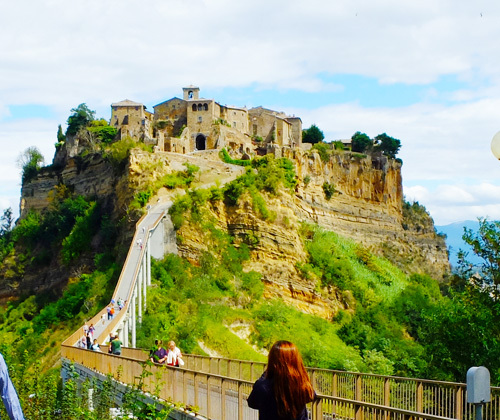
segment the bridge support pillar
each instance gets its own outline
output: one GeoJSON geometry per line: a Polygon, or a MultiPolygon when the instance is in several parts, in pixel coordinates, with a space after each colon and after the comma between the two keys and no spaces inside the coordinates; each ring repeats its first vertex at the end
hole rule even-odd
{"type": "Polygon", "coordinates": [[[147,286],[151,286],[151,235],[149,232],[148,237],[146,253],[146,282],[147,286]]]}
{"type": "Polygon", "coordinates": [[[131,324],[132,322],[131,329],[131,347],[134,348],[136,347],[136,294],[134,290],[132,297],[131,306],[132,313],[131,316],[131,324]]]}
{"type": "Polygon", "coordinates": [[[125,347],[128,347],[129,345],[129,330],[130,326],[129,319],[129,314],[127,314],[126,319],[124,323],[124,337],[123,342],[125,347]]]}
{"type": "MultiPolygon", "coordinates": [[[[142,271],[142,278],[140,279],[142,284],[143,290],[143,308],[144,314],[146,310],[147,296],[147,285],[148,287],[147,280],[147,262],[149,261],[147,258],[145,266],[146,269],[142,271]]],[[[148,250],[149,248],[149,243],[148,245],[148,250]]]]}
{"type": "Polygon", "coordinates": [[[142,325],[142,281],[141,281],[143,270],[144,272],[144,265],[141,265],[141,268],[140,268],[138,277],[136,281],[137,301],[137,311],[138,323],[142,325]]]}

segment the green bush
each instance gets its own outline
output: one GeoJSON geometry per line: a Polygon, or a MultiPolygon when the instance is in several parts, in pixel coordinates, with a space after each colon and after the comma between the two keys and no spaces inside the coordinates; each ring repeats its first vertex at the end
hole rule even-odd
{"type": "Polygon", "coordinates": [[[107,146],[103,155],[113,166],[116,169],[122,169],[124,165],[128,159],[130,154],[130,150],[137,146],[138,144],[135,140],[130,137],[125,137],[120,140],[113,143],[107,146]]]}
{"type": "Polygon", "coordinates": [[[96,134],[97,138],[105,144],[113,142],[116,138],[118,131],[115,127],[110,126],[105,119],[91,121],[87,129],[90,132],[96,134]]]}
{"type": "Polygon", "coordinates": [[[332,198],[335,192],[335,186],[332,184],[328,182],[324,182],[322,186],[325,196],[326,199],[329,200],[332,198]]]}
{"type": "Polygon", "coordinates": [[[251,160],[247,160],[235,159],[231,158],[229,154],[225,148],[223,148],[220,153],[220,156],[222,160],[226,163],[242,166],[249,166],[253,163],[252,162],[251,160]]]}
{"type": "Polygon", "coordinates": [[[321,142],[319,143],[314,144],[311,150],[316,150],[320,156],[320,159],[325,163],[329,162],[330,158],[330,149],[331,151],[330,145],[321,142]]]}
{"type": "Polygon", "coordinates": [[[98,218],[99,214],[99,210],[96,202],[93,202],[85,212],[84,215],[76,217],[75,225],[68,236],[62,241],[62,251],[61,251],[63,262],[68,263],[79,257],[84,252],[88,250],[93,236],[97,231],[99,227],[98,218]]]}

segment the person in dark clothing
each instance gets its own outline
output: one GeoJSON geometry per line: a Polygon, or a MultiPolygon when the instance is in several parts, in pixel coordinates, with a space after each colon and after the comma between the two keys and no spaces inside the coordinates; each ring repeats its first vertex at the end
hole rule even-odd
{"type": "Polygon", "coordinates": [[[307,420],[306,404],[314,400],[315,393],[297,348],[293,343],[286,341],[278,341],[272,347],[269,353],[267,366],[265,372],[255,383],[247,400],[248,406],[259,411],[259,420],[307,420]]]}
{"type": "Polygon", "coordinates": [[[164,364],[167,358],[167,351],[166,349],[162,347],[162,341],[160,340],[155,340],[155,350],[151,352],[150,358],[151,362],[155,363],[164,364]]]}

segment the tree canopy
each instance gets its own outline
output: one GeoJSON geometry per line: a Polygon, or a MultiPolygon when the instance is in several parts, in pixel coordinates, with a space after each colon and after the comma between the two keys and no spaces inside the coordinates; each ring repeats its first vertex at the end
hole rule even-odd
{"type": "Polygon", "coordinates": [[[310,128],[303,130],[302,137],[302,141],[305,143],[310,143],[315,144],[324,140],[324,134],[314,123],[310,128]]]}
{"type": "Polygon", "coordinates": [[[44,162],[44,158],[39,149],[35,146],[31,146],[19,155],[17,162],[22,171],[22,184],[28,182],[35,177],[39,170],[42,166],[44,162]]]}
{"type": "Polygon", "coordinates": [[[352,151],[356,152],[363,153],[369,150],[373,145],[373,140],[370,139],[369,136],[364,133],[357,131],[351,138],[351,143],[352,151]]]}
{"type": "Polygon", "coordinates": [[[90,110],[84,102],[75,108],[71,109],[72,114],[68,117],[67,124],[68,126],[66,131],[66,135],[74,136],[82,127],[86,127],[90,122],[94,120],[95,115],[95,111],[90,110]]]}
{"type": "Polygon", "coordinates": [[[374,140],[375,140],[375,146],[374,151],[380,151],[386,156],[390,158],[395,158],[401,146],[400,140],[394,138],[389,136],[385,133],[383,133],[376,136],[374,140]]]}

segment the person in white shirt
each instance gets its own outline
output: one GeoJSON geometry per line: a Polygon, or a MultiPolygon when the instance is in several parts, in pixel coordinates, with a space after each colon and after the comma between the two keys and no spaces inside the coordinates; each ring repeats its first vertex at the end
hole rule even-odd
{"type": "Polygon", "coordinates": [[[182,355],[180,349],[176,346],[174,341],[169,341],[168,344],[167,361],[167,365],[174,366],[181,366],[185,364],[182,360],[182,355]]]}

